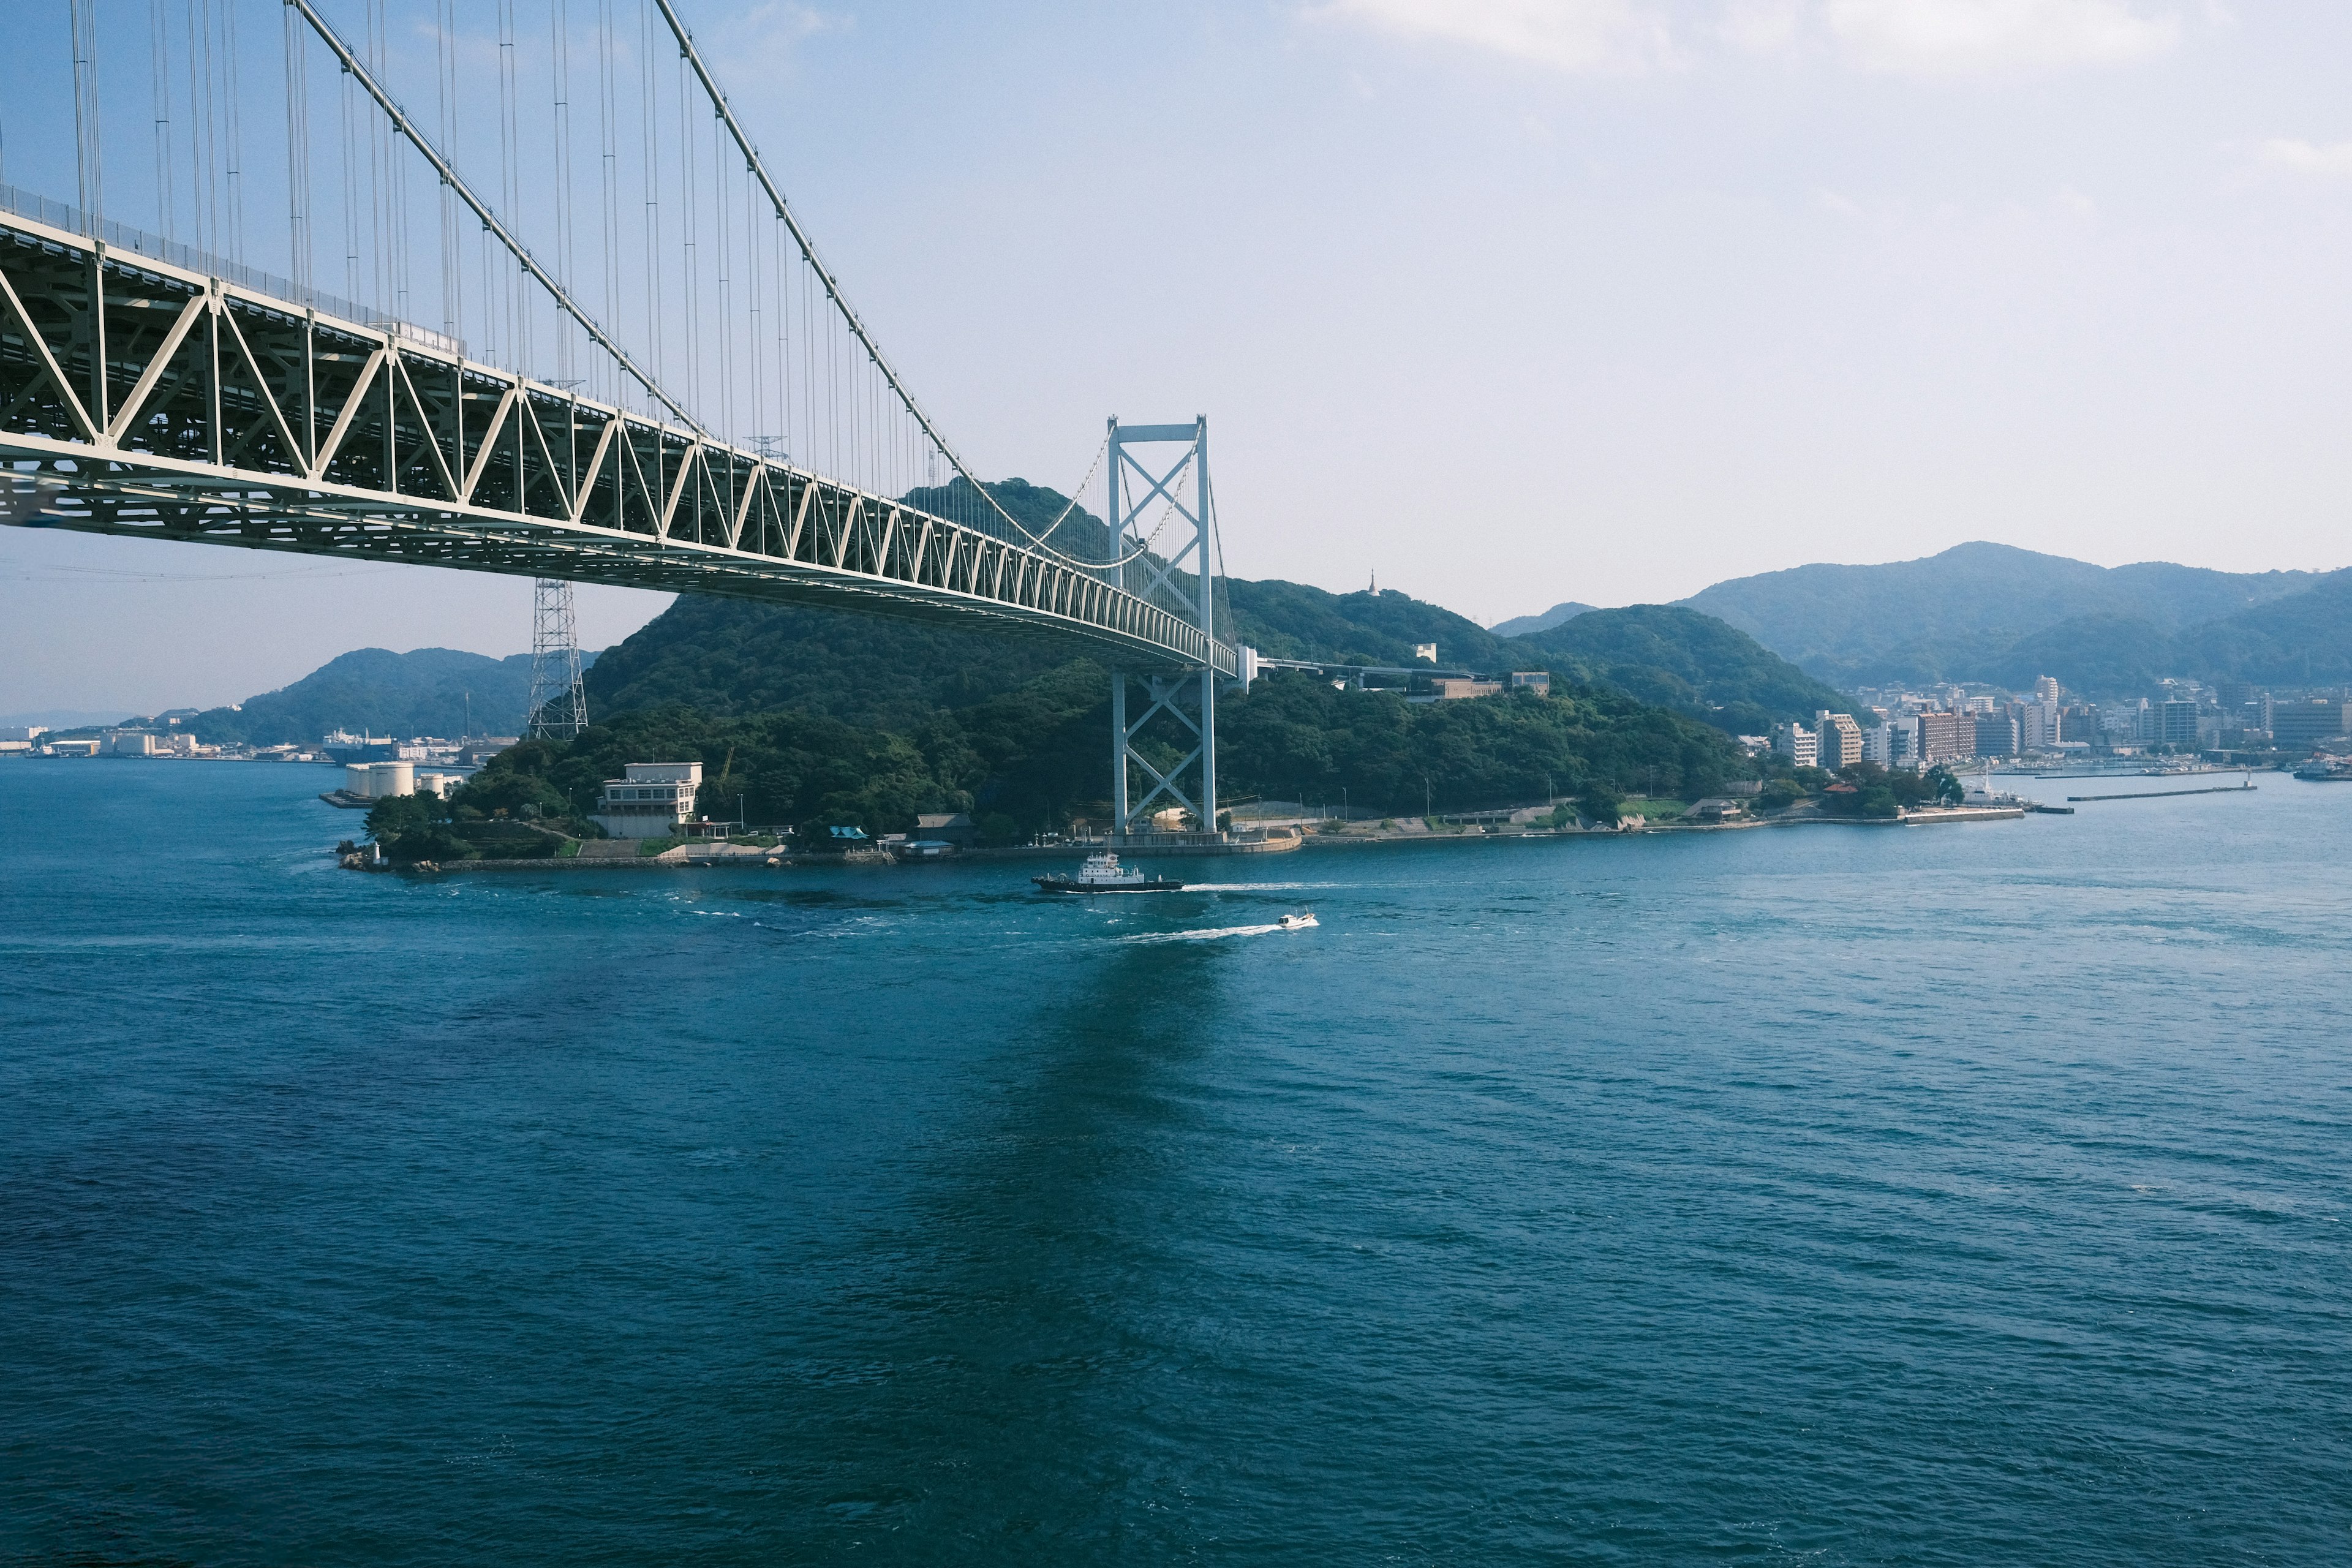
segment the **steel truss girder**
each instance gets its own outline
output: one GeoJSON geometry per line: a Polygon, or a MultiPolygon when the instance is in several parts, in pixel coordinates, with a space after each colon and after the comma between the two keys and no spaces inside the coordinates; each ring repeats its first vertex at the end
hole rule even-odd
{"type": "Polygon", "coordinates": [[[398,329],[349,322],[14,216],[0,220],[0,520],[68,529],[828,605],[1057,638],[1139,668],[1239,668],[1230,643],[1100,576],[1005,541],[702,436],[410,341],[398,329]]]}

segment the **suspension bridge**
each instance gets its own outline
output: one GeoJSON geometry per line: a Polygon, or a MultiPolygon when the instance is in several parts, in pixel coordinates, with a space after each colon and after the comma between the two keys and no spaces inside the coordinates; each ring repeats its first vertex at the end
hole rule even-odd
{"type": "Polygon", "coordinates": [[[1224,608],[1205,423],[1108,424],[1095,459],[1107,500],[1100,525],[1071,506],[1044,527],[1024,524],[980,482],[899,376],[790,205],[672,0],[539,0],[527,27],[515,0],[495,0],[495,60],[459,33],[457,1],[345,0],[359,25],[340,31],[319,0],[70,0],[74,198],[0,184],[0,516],[22,525],[819,605],[1057,641],[1112,667],[1112,812],[1119,836],[1171,803],[1214,832],[1216,692],[1255,673],[1224,608]],[[467,180],[459,155],[492,161],[495,190],[467,180]]]}

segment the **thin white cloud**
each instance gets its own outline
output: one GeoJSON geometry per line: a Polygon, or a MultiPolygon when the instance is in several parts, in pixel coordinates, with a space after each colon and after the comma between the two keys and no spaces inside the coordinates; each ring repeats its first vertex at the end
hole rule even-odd
{"type": "Polygon", "coordinates": [[[1908,75],[1958,76],[2131,64],[2166,53],[2179,45],[2183,26],[2177,15],[2150,15],[2127,0],[1820,0],[1819,19],[1849,63],[1866,70],[1908,75]]]}
{"type": "Polygon", "coordinates": [[[793,0],[761,0],[744,10],[713,24],[706,50],[720,56],[722,71],[729,80],[753,80],[766,72],[786,70],[795,65],[801,46],[812,37],[850,31],[856,21],[850,15],[829,13],[793,0]]]}
{"type": "Polygon", "coordinates": [[[1674,54],[1670,31],[1663,15],[1636,0],[1330,0],[1307,12],[1315,20],[1360,26],[1408,41],[1447,43],[1480,48],[1553,69],[1577,73],[1638,71],[1667,63],[1674,54]]]}
{"type": "Polygon", "coordinates": [[[1788,52],[1798,43],[1806,20],[1804,0],[1727,0],[1718,31],[1723,39],[1739,51],[1756,54],[1779,54],[1788,52]]]}
{"type": "Polygon", "coordinates": [[[2352,142],[2316,143],[2296,139],[2273,139],[2260,144],[2259,157],[2264,164],[2301,174],[2326,177],[2352,177],[2352,142]]]}

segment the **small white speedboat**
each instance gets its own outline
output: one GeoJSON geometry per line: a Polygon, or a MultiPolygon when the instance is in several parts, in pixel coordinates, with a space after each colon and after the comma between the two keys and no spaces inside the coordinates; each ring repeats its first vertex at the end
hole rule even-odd
{"type": "Polygon", "coordinates": [[[1282,931],[1295,931],[1319,926],[1319,922],[1312,910],[1301,913],[1284,914],[1278,918],[1276,924],[1282,931]]]}

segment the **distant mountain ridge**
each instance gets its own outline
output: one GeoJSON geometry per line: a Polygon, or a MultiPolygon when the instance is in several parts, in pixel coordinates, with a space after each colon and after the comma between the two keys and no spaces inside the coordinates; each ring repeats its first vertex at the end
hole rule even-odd
{"type": "Polygon", "coordinates": [[[1578,616],[1591,612],[1598,607],[1568,600],[1538,614],[1509,618],[1489,628],[1496,637],[1507,638],[1530,637],[1538,633],[1549,630],[1578,616]]]}
{"type": "Polygon", "coordinates": [[[2309,647],[2286,648],[2278,638],[2322,632],[2331,598],[2280,622],[2253,617],[2236,639],[2214,645],[2179,636],[2309,592],[2328,579],[2326,574],[2294,571],[2232,574],[2162,563],[2143,563],[2113,568],[1979,541],[1917,560],[1874,565],[1813,564],[1718,583],[1678,603],[1734,625],[1820,679],[1842,687],[1943,680],[2027,681],[2046,672],[2084,690],[2136,689],[2150,659],[2189,658],[2201,667],[2164,668],[2160,673],[2205,677],[2230,672],[2213,663],[2272,669],[2300,662],[2309,647]],[[2026,666],[2063,654],[2077,671],[2026,666]]]}
{"type": "MultiPolygon", "coordinates": [[[[454,738],[469,731],[478,735],[519,734],[530,692],[531,656],[520,654],[499,658],[460,650],[429,647],[401,653],[369,647],[342,654],[284,689],[253,697],[238,707],[209,709],[182,725],[207,742],[231,742],[257,745],[310,742],[334,729],[407,737],[435,735],[454,738]]],[[[596,655],[583,651],[583,665],[593,668],[596,655]]]]}

